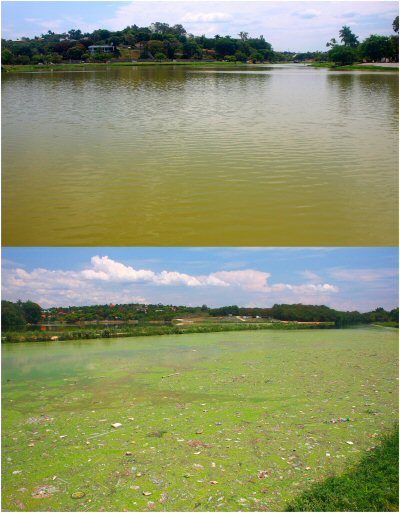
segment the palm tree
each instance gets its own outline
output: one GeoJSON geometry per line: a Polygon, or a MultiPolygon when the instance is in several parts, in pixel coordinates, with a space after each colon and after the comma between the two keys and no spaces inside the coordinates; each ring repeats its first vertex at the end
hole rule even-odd
{"type": "Polygon", "coordinates": [[[358,38],[351,30],[349,26],[343,26],[341,30],[339,31],[339,35],[342,42],[343,42],[345,46],[356,47],[357,47],[359,43],[358,38]]]}

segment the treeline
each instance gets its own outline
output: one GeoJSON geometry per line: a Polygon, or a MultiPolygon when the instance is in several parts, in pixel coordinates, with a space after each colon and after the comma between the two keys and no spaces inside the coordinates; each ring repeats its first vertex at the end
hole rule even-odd
{"type": "Polygon", "coordinates": [[[151,321],[162,321],[167,322],[177,318],[198,317],[223,317],[236,316],[287,321],[310,322],[334,322],[338,327],[353,324],[388,323],[398,323],[399,315],[399,308],[387,311],[380,307],[371,312],[363,313],[356,311],[344,312],[335,310],[324,305],[282,304],[277,304],[270,308],[244,308],[236,305],[217,308],[210,308],[205,305],[194,307],[153,304],[146,305],[140,304],[116,304],[81,306],[73,306],[66,308],[51,308],[44,310],[38,305],[30,301],[13,303],[8,301],[2,301],[2,321],[3,329],[7,330],[32,324],[45,323],[59,323],[72,324],[81,322],[114,321],[124,322],[133,321],[144,323],[151,321]]]}
{"type": "Polygon", "coordinates": [[[339,37],[341,44],[334,38],[325,44],[331,49],[328,52],[328,59],[340,65],[350,65],[357,61],[379,62],[383,59],[398,62],[399,58],[399,16],[397,16],[392,23],[392,28],[395,34],[390,36],[385,36],[373,34],[360,43],[359,37],[353,33],[349,26],[343,26],[339,32],[339,37]]]}
{"type": "Polygon", "coordinates": [[[66,323],[71,324],[80,322],[111,321],[119,321],[122,323],[130,321],[146,322],[149,321],[163,321],[167,322],[180,317],[186,317],[192,315],[207,315],[209,310],[206,305],[199,307],[191,307],[156,304],[112,304],[100,305],[61,307],[55,307],[47,309],[43,309],[38,305],[29,301],[25,303],[20,302],[14,303],[2,300],[2,319],[3,329],[9,329],[9,327],[25,326],[29,324],[37,324],[41,322],[48,323],[66,323]],[[28,308],[23,305],[30,305],[31,309],[35,308],[35,315],[28,316],[23,313],[28,308]]]}
{"type": "Polygon", "coordinates": [[[111,31],[104,29],[99,29],[89,33],[83,33],[78,29],[72,29],[64,33],[56,33],[51,31],[31,39],[26,37],[16,41],[2,39],[2,64],[38,64],[57,63],[73,61],[98,62],[114,59],[118,60],[132,60],[132,53],[127,50],[136,50],[136,58],[157,60],[174,59],[195,59],[245,61],[266,61],[289,60],[294,54],[287,52],[282,53],[274,52],[270,43],[265,40],[264,36],[252,37],[246,32],[240,32],[237,37],[216,35],[212,37],[189,35],[181,24],[171,26],[167,23],[157,22],[148,27],[129,26],[120,31],[111,31]],[[110,46],[110,49],[93,49],[93,54],[89,46],[110,46]]]}
{"type": "Polygon", "coordinates": [[[356,311],[338,311],[330,308],[324,305],[282,304],[276,304],[271,308],[240,308],[237,306],[231,306],[214,309],[210,309],[210,315],[215,316],[227,316],[225,315],[269,318],[279,320],[305,322],[333,322],[339,327],[352,324],[364,324],[388,322],[398,322],[399,316],[399,308],[387,311],[380,307],[371,312],[363,313],[356,311]]]}
{"type": "Polygon", "coordinates": [[[42,308],[38,304],[31,301],[13,303],[13,302],[2,300],[1,305],[1,316],[2,330],[5,331],[12,329],[24,327],[30,324],[37,324],[41,322],[43,313],[42,308]]]}
{"type": "Polygon", "coordinates": [[[129,26],[120,31],[112,31],[105,29],[97,29],[90,33],[84,33],[79,29],[74,29],[61,33],[51,31],[33,38],[24,37],[16,41],[2,39],[2,64],[55,64],[65,62],[102,62],[112,60],[120,61],[141,60],[174,60],[178,59],[201,60],[222,60],[236,62],[282,62],[314,60],[320,62],[332,61],[341,65],[351,64],[357,61],[379,61],[383,58],[398,62],[399,46],[398,27],[400,19],[397,15],[392,25],[395,34],[391,36],[371,35],[361,42],[348,26],[343,26],[339,33],[340,43],[334,37],[325,45],[331,49],[326,52],[276,52],[263,36],[252,37],[246,32],[240,32],[237,38],[217,34],[213,37],[197,36],[188,33],[182,25],[178,24],[171,26],[167,23],[157,22],[147,27],[129,26]],[[91,46],[110,46],[105,49],[97,48],[90,49],[91,46]]]}

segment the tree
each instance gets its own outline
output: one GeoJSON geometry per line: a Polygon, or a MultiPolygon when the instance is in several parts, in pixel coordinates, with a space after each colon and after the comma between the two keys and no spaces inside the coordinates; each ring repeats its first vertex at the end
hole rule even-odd
{"type": "Polygon", "coordinates": [[[44,56],[44,59],[46,63],[55,63],[53,64],[59,63],[62,61],[62,57],[60,54],[56,53],[51,53],[44,56]]]}
{"type": "Polygon", "coordinates": [[[338,45],[338,43],[335,38],[331,38],[331,40],[326,43],[326,47],[330,47],[332,48],[337,45],[338,45]]]}
{"type": "Polygon", "coordinates": [[[248,32],[242,32],[242,31],[238,34],[240,38],[243,42],[248,40],[248,32]]]}
{"type": "Polygon", "coordinates": [[[77,43],[76,45],[72,47],[66,52],[66,56],[68,59],[72,59],[77,60],[81,59],[83,54],[86,52],[86,47],[80,43],[77,43]]]}
{"type": "Polygon", "coordinates": [[[155,32],[151,34],[151,40],[154,40],[163,41],[164,37],[160,32],[155,32]]]}
{"type": "Polygon", "coordinates": [[[260,51],[253,51],[250,57],[253,63],[255,63],[258,61],[263,61],[264,59],[264,53],[260,51]]]}
{"type": "Polygon", "coordinates": [[[106,42],[106,40],[110,37],[111,33],[109,30],[105,29],[98,29],[93,32],[91,36],[94,42],[99,42],[101,41],[106,42]]]}
{"type": "Polygon", "coordinates": [[[399,58],[399,34],[398,36],[399,28],[399,16],[397,16],[393,22],[392,26],[394,31],[396,34],[390,37],[391,47],[392,53],[391,51],[391,56],[394,61],[398,62],[399,58]]]}
{"type": "Polygon", "coordinates": [[[151,36],[148,30],[148,29],[144,30],[140,30],[136,35],[136,42],[140,42],[149,41],[151,36]]]}
{"type": "Polygon", "coordinates": [[[397,16],[394,20],[392,24],[393,30],[396,33],[400,32],[399,31],[399,16],[397,16]]]}
{"type": "Polygon", "coordinates": [[[14,56],[12,52],[9,49],[5,48],[2,51],[1,56],[1,60],[2,64],[12,64],[14,61],[14,56]]]}
{"type": "Polygon", "coordinates": [[[269,49],[267,50],[272,50],[272,47],[270,43],[266,42],[266,41],[263,35],[262,35],[258,38],[252,38],[247,40],[247,41],[251,47],[257,50],[264,50],[269,49]]]}
{"type": "Polygon", "coordinates": [[[69,39],[72,40],[79,40],[82,38],[82,34],[81,30],[77,29],[72,29],[68,31],[69,39]]]}
{"type": "Polygon", "coordinates": [[[235,53],[235,57],[236,61],[245,62],[247,61],[247,55],[243,52],[239,50],[238,49],[235,53]]]}
{"type": "Polygon", "coordinates": [[[181,24],[177,24],[170,28],[170,33],[177,36],[184,36],[186,35],[186,31],[182,25],[181,24]]]}
{"type": "Polygon", "coordinates": [[[163,46],[163,42],[158,40],[150,40],[148,46],[149,51],[150,51],[153,56],[157,53],[162,52],[164,47],[163,46]]]}
{"type": "Polygon", "coordinates": [[[339,65],[350,65],[357,60],[357,54],[355,49],[349,46],[343,45],[337,45],[331,49],[328,53],[329,59],[339,65]]]}
{"type": "Polygon", "coordinates": [[[229,37],[219,37],[215,43],[215,47],[218,57],[223,57],[226,55],[232,55],[235,53],[236,49],[236,44],[235,40],[234,40],[229,37]]]}
{"type": "Polygon", "coordinates": [[[202,56],[202,50],[200,46],[194,41],[196,40],[188,40],[187,42],[183,43],[182,47],[183,55],[184,58],[201,58],[202,56]]]}
{"type": "Polygon", "coordinates": [[[180,44],[178,40],[173,36],[168,36],[168,39],[164,40],[163,43],[163,50],[166,54],[166,56],[170,59],[174,59],[176,50],[179,48],[180,44]]]}
{"type": "Polygon", "coordinates": [[[1,300],[1,318],[2,328],[4,331],[21,327],[25,327],[26,323],[20,302],[16,303],[13,303],[9,301],[1,300]]]}
{"type": "Polygon", "coordinates": [[[385,36],[376,35],[372,35],[365,39],[360,46],[360,55],[368,60],[379,61],[383,58],[387,58],[391,57],[392,51],[392,47],[390,38],[385,36]]]}
{"type": "Polygon", "coordinates": [[[31,62],[31,58],[26,55],[17,55],[14,62],[17,64],[26,65],[30,64],[31,62]]]}
{"type": "Polygon", "coordinates": [[[152,29],[153,31],[154,32],[158,32],[162,34],[166,34],[169,30],[170,28],[168,23],[156,22],[150,26],[151,31],[152,29]]]}
{"type": "Polygon", "coordinates": [[[166,55],[162,52],[156,52],[154,56],[155,60],[160,61],[164,60],[166,59],[166,55]]]}
{"type": "Polygon", "coordinates": [[[341,30],[339,31],[339,35],[341,40],[344,44],[345,46],[349,46],[353,48],[357,47],[359,43],[358,38],[351,30],[349,26],[343,26],[341,30]]]}
{"type": "Polygon", "coordinates": [[[27,323],[32,324],[37,324],[40,322],[42,314],[42,308],[38,304],[28,300],[21,305],[22,307],[22,311],[25,319],[27,323]]]}

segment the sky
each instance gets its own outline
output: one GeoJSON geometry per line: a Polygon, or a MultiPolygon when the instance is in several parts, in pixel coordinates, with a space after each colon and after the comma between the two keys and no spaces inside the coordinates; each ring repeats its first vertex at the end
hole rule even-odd
{"type": "Polygon", "coordinates": [[[119,31],[129,25],[147,26],[156,21],[183,25],[189,33],[212,37],[216,34],[237,37],[240,31],[248,32],[250,36],[257,37],[262,34],[276,51],[307,51],[326,50],[326,42],[333,37],[338,38],[338,32],[343,25],[348,25],[361,40],[372,34],[393,35],[392,22],[398,14],[398,3],[384,0],[374,1],[305,1],[301,2],[283,1],[242,1],[238,0],[212,1],[207,0],[195,1],[170,1],[166,0],[128,1],[16,1],[2,1],[2,38],[15,39],[40,35],[49,30],[60,33],[76,27],[87,33],[99,28],[119,31]]]}
{"type": "Polygon", "coordinates": [[[211,307],[227,305],[270,307],[277,303],[323,304],[339,310],[370,311],[381,306],[389,310],[398,306],[398,249],[390,247],[358,248],[224,248],[154,248],[150,247],[110,248],[61,248],[3,248],[2,267],[2,299],[14,301],[31,299],[43,307],[117,303],[156,303],[195,306],[205,304],[211,307]]]}

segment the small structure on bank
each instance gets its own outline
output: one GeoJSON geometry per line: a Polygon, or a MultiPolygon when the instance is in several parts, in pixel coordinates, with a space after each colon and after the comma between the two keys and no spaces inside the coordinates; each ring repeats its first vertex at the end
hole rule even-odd
{"type": "Polygon", "coordinates": [[[113,45],[90,45],[88,48],[91,54],[98,53],[110,53],[114,52],[115,46],[113,45]]]}

